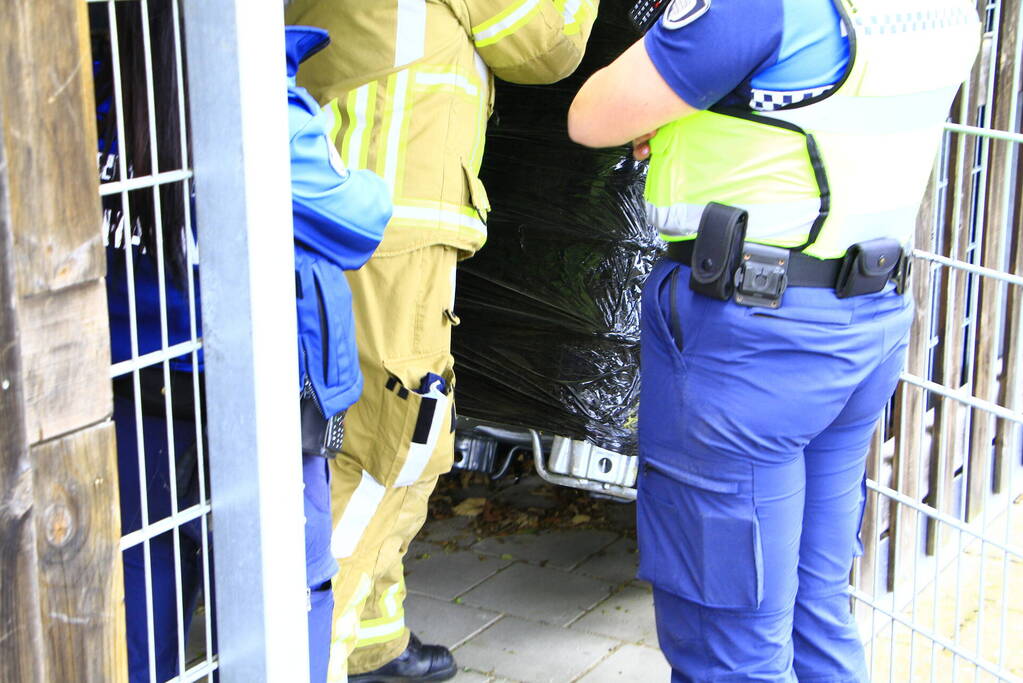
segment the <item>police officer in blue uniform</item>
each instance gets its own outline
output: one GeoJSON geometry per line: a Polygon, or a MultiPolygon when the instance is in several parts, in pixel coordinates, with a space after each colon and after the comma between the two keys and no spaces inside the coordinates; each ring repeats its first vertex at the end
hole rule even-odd
{"type": "Polygon", "coordinates": [[[645,193],[649,219],[667,243],[666,257],[652,271],[643,298],[638,519],[641,577],[652,582],[660,645],[672,667],[672,681],[866,681],[862,644],[849,608],[848,580],[865,498],[864,471],[866,447],[901,372],[912,314],[905,288],[908,244],[948,110],[959,84],[967,75],[979,43],[979,23],[970,1],[951,0],[673,0],[645,36],[583,86],[569,111],[569,134],[582,145],[609,146],[633,141],[636,158],[651,158],[645,193]]]}

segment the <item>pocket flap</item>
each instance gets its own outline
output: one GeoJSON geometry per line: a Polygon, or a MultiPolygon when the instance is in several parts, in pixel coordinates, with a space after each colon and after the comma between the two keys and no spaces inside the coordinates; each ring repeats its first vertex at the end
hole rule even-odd
{"type": "Polygon", "coordinates": [[[864,242],[859,245],[859,252],[857,256],[857,264],[861,274],[868,277],[880,277],[888,274],[896,267],[902,254],[902,247],[895,239],[883,238],[864,242]]]}
{"type": "Polygon", "coordinates": [[[481,220],[485,223],[491,207],[487,193],[484,185],[477,175],[463,161],[462,166],[466,180],[470,203],[476,210],[481,220]]]}

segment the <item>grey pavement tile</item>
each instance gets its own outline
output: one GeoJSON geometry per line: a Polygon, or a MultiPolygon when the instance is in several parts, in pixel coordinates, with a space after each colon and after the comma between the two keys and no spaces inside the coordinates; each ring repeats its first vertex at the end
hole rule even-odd
{"type": "Polygon", "coordinates": [[[489,683],[493,680],[490,675],[473,671],[466,669],[460,669],[454,678],[450,679],[452,683],[489,683]]]}
{"type": "Polygon", "coordinates": [[[472,529],[473,518],[462,516],[454,516],[446,519],[428,519],[420,533],[416,536],[416,540],[437,544],[446,544],[453,543],[460,547],[468,547],[474,544],[479,540],[472,529]]]}
{"type": "Polygon", "coordinates": [[[659,649],[633,645],[625,645],[585,675],[578,679],[576,683],[616,683],[620,682],[641,683],[666,683],[670,680],[671,670],[659,649]]]}
{"type": "Polygon", "coordinates": [[[499,677],[531,683],[568,683],[592,667],[618,646],[616,641],[580,632],[531,622],[513,617],[506,617],[457,648],[455,654],[460,664],[477,671],[487,671],[499,677]]]}
{"type": "Polygon", "coordinates": [[[412,593],[405,599],[406,623],[424,643],[442,644],[450,648],[455,646],[477,633],[500,618],[499,614],[479,608],[436,599],[412,593]]]}
{"type": "Polygon", "coordinates": [[[511,505],[519,509],[533,508],[548,509],[554,509],[560,505],[556,491],[557,487],[535,476],[525,478],[514,484],[503,488],[493,496],[494,499],[511,505]]]}
{"type": "Polygon", "coordinates": [[[636,540],[631,538],[621,538],[597,552],[577,567],[574,571],[619,583],[633,580],[638,566],[638,552],[636,540]]]}
{"type": "Polygon", "coordinates": [[[626,587],[595,607],[570,626],[573,628],[626,641],[656,646],[657,639],[652,596],[649,591],[631,586],[626,587]]]}
{"type": "Polygon", "coordinates": [[[485,581],[462,596],[463,603],[560,626],[567,624],[600,602],[610,594],[613,586],[606,582],[548,567],[537,567],[526,564],[516,563],[485,581]]]}
{"type": "Polygon", "coordinates": [[[509,555],[517,559],[548,566],[570,569],[578,565],[616,540],[619,536],[613,532],[594,530],[566,530],[487,538],[474,545],[473,550],[500,556],[509,555]]]}
{"type": "Polygon", "coordinates": [[[451,550],[427,543],[413,542],[406,557],[405,564],[406,585],[410,591],[427,595],[444,600],[453,599],[510,564],[510,560],[505,560],[477,552],[462,550],[451,550]]]}

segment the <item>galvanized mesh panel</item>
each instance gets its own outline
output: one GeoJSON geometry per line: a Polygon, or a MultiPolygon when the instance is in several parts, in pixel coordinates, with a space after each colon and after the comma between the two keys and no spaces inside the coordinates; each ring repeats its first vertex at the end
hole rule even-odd
{"type": "Polygon", "coordinates": [[[1021,62],[1020,1],[980,2],[985,32],[984,47],[971,79],[960,92],[918,226],[914,270],[917,314],[907,367],[900,386],[875,439],[868,465],[868,504],[864,522],[865,552],[853,571],[853,606],[868,647],[868,663],[873,681],[1022,681],[1023,673],[1023,595],[1012,588],[1023,579],[1023,464],[1020,429],[1023,424],[1021,336],[1023,325],[1019,174],[1021,62]]]}
{"type": "Polygon", "coordinates": [[[101,194],[107,226],[108,279],[112,316],[112,343],[117,361],[112,365],[122,508],[121,550],[125,563],[129,658],[148,671],[148,680],[212,680],[218,662],[214,656],[209,528],[210,499],[207,474],[197,290],[198,251],[192,227],[191,178],[180,9],[177,0],[88,0],[93,37],[94,67],[99,115],[101,194]],[[170,669],[158,670],[156,661],[170,661],[170,669]]]}

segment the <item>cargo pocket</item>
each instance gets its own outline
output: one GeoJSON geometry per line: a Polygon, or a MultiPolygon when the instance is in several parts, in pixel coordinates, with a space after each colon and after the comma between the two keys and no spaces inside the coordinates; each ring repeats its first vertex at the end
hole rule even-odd
{"type": "Polygon", "coordinates": [[[756,609],[763,598],[763,566],[760,530],[752,495],[751,467],[739,464],[688,460],[685,464],[667,465],[647,460],[642,468],[638,500],[637,516],[640,562],[639,577],[649,581],[659,588],[706,607],[732,609],[756,609]]]}
{"type": "Polygon", "coordinates": [[[450,469],[453,453],[451,445],[453,362],[449,353],[432,359],[419,359],[411,361],[384,361],[384,366],[389,374],[381,403],[380,427],[377,434],[387,442],[381,445],[395,455],[382,479],[386,486],[407,486],[450,469]],[[431,373],[436,377],[423,386],[423,379],[431,373]]]}

